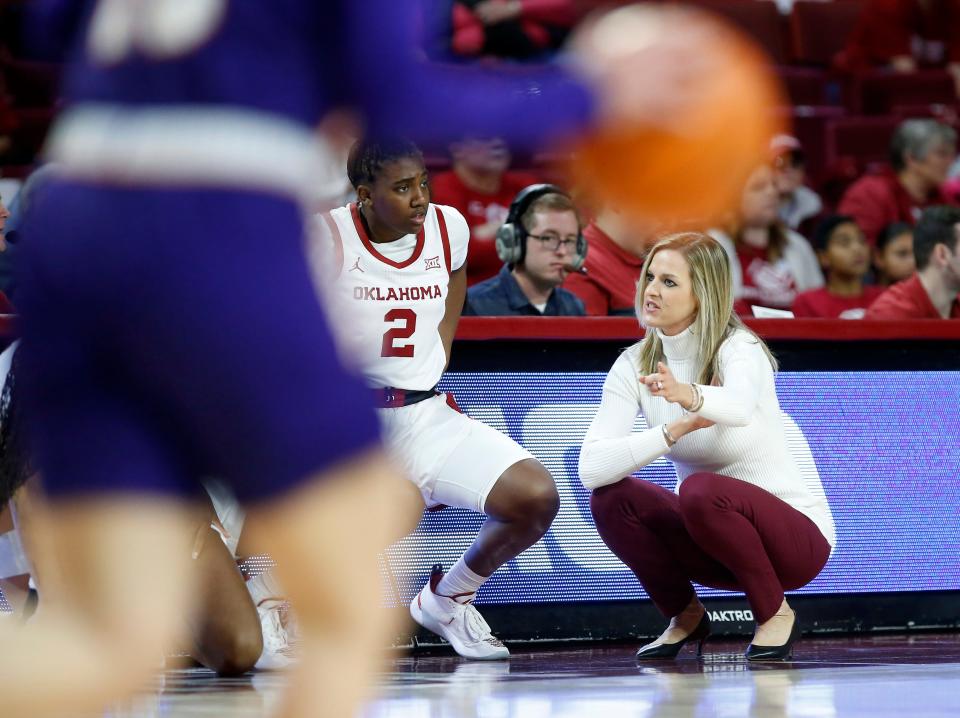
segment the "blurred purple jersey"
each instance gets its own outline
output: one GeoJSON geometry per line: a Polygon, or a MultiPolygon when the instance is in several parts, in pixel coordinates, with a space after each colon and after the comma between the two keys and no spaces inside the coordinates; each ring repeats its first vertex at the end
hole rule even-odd
{"type": "Polygon", "coordinates": [[[359,107],[373,131],[405,135],[420,140],[443,141],[466,135],[499,136],[528,147],[582,128],[591,118],[594,101],[585,86],[559,67],[498,71],[422,61],[416,37],[425,17],[440,17],[443,11],[431,3],[397,0],[35,0],[34,17],[37,43],[65,51],[68,63],[64,93],[67,103],[100,103],[153,106],[200,105],[233,106],[266,112],[312,126],[333,106],[359,107]]]}

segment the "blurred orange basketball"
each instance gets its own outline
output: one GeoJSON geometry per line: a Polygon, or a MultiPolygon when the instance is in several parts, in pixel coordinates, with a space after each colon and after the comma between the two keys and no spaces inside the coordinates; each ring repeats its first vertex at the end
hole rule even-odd
{"type": "Polygon", "coordinates": [[[723,21],[703,11],[683,6],[629,5],[588,20],[572,40],[574,56],[601,96],[601,116],[594,132],[576,144],[572,169],[578,186],[594,201],[635,216],[669,223],[689,220],[712,221],[736,204],[749,172],[765,160],[769,139],[783,129],[773,109],[783,103],[779,85],[763,53],[747,38],[723,21]]]}

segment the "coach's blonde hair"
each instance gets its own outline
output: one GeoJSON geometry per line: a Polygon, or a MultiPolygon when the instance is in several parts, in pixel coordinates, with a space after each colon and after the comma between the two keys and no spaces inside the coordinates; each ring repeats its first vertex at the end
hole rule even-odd
{"type": "MultiPolygon", "coordinates": [[[[658,251],[668,249],[677,251],[685,258],[690,272],[693,293],[697,304],[697,311],[691,330],[698,343],[698,354],[701,364],[698,370],[696,384],[710,384],[718,373],[718,354],[723,341],[739,329],[749,332],[763,348],[775,371],[778,363],[767,346],[755,333],[745,326],[733,310],[734,302],[730,261],[726,252],[718,242],[708,235],[695,232],[683,232],[662,237],[653,247],[645,259],[635,297],[635,308],[638,318],[642,317],[643,296],[647,285],[647,277],[651,261],[658,251]]],[[[648,330],[640,343],[639,368],[643,375],[657,372],[657,362],[664,361],[662,342],[657,332],[648,330]]]]}

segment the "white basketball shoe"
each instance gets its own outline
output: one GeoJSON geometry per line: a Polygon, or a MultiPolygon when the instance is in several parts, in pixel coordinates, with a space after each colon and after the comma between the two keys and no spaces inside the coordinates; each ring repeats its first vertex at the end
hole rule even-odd
{"type": "Polygon", "coordinates": [[[295,619],[281,589],[271,571],[266,571],[251,579],[246,584],[259,614],[263,640],[263,652],[254,667],[260,670],[282,670],[296,663],[295,645],[298,637],[295,619]]]}
{"type": "Polygon", "coordinates": [[[509,649],[493,635],[489,626],[472,603],[475,594],[455,596],[445,596],[435,593],[436,587],[443,576],[442,568],[438,565],[433,568],[429,581],[411,602],[410,611],[413,618],[417,623],[446,639],[460,656],[476,660],[501,660],[509,658],[509,649]]]}
{"type": "Polygon", "coordinates": [[[266,599],[256,606],[260,618],[263,640],[263,652],[254,667],[259,670],[283,670],[295,664],[297,659],[294,647],[294,643],[291,639],[289,629],[289,606],[284,600],[266,599]]]}

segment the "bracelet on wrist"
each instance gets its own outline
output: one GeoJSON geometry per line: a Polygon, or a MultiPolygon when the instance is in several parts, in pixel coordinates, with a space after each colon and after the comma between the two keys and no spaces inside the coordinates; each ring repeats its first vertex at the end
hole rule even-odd
{"type": "Polygon", "coordinates": [[[677,439],[674,438],[668,429],[667,424],[662,424],[662,430],[663,436],[669,448],[676,444],[677,439]]]}
{"type": "Polygon", "coordinates": [[[702,391],[698,384],[692,383],[691,387],[693,395],[693,399],[690,406],[687,410],[690,413],[696,413],[701,409],[704,402],[704,399],[702,391]]]}

